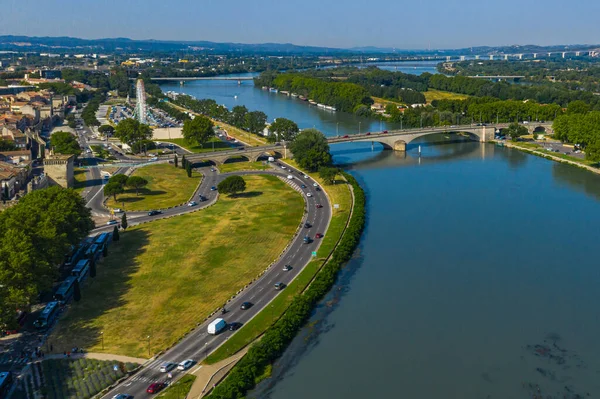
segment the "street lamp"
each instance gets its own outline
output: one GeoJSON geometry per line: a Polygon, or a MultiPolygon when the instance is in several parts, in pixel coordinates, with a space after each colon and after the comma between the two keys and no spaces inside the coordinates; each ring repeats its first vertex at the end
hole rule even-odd
{"type": "Polygon", "coordinates": [[[150,335],[147,336],[148,348],[148,356],[150,356],[150,335]]]}
{"type": "Polygon", "coordinates": [[[403,130],[403,115],[401,115],[401,130],[403,130]]]}
{"type": "Polygon", "coordinates": [[[360,134],[361,128],[360,130],[361,126],[361,122],[359,122],[359,127],[358,132],[359,136],[360,134]]]}
{"type": "Polygon", "coordinates": [[[339,122],[336,122],[336,136],[339,137],[339,122]]]}
{"type": "Polygon", "coordinates": [[[104,344],[103,331],[100,332],[102,344],[102,350],[104,350],[104,344]]]}

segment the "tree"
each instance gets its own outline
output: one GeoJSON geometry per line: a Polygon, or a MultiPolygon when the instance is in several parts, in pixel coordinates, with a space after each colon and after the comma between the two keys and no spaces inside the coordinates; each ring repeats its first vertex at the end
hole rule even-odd
{"type": "MultiPolygon", "coordinates": [[[[90,260],[90,276],[91,278],[95,278],[97,273],[96,267],[96,263],[95,258],[93,255],[90,260]]],[[[105,245],[105,249],[107,248],[105,245]]]]}
{"type": "Polygon", "coordinates": [[[246,182],[241,176],[235,175],[234,176],[230,176],[225,179],[218,184],[218,191],[223,194],[227,194],[234,195],[240,192],[245,191],[246,187],[246,182]]]}
{"type": "Polygon", "coordinates": [[[121,227],[125,230],[127,229],[128,225],[127,216],[125,212],[124,212],[121,219],[121,227]]]}
{"type": "Polygon", "coordinates": [[[136,196],[139,195],[139,189],[146,186],[148,184],[148,180],[140,176],[130,176],[126,181],[125,185],[128,187],[133,187],[136,191],[136,196]]]}
{"type": "Polygon", "coordinates": [[[335,182],[335,178],[338,173],[339,173],[339,169],[334,167],[322,166],[321,166],[318,171],[319,171],[319,176],[328,184],[332,184],[335,182]]]}
{"type": "Polygon", "coordinates": [[[0,151],[12,151],[17,150],[17,149],[16,145],[12,142],[8,140],[2,139],[0,137],[0,151]]]}
{"type": "Polygon", "coordinates": [[[143,139],[136,142],[131,145],[131,149],[133,153],[140,153],[144,152],[145,155],[148,150],[151,150],[156,149],[156,145],[154,141],[145,139],[143,139]]]}
{"type": "Polygon", "coordinates": [[[115,130],[114,135],[122,141],[132,146],[134,144],[144,140],[150,140],[152,137],[152,131],[148,125],[142,124],[135,119],[129,118],[121,121],[117,126],[115,130]]]}
{"type": "Polygon", "coordinates": [[[247,113],[248,113],[248,109],[244,106],[234,106],[229,116],[229,122],[233,125],[237,127],[243,128],[245,124],[246,120],[245,118],[247,113]]]}
{"type": "Polygon", "coordinates": [[[108,247],[106,244],[103,248],[102,252],[103,256],[104,257],[108,256],[108,247]]]}
{"type": "Polygon", "coordinates": [[[124,189],[122,185],[116,182],[108,182],[104,187],[103,191],[105,196],[113,196],[114,201],[118,201],[116,196],[123,193],[124,189]]]}
{"type": "Polygon", "coordinates": [[[273,134],[269,136],[269,141],[282,141],[280,140],[290,141],[290,142],[294,140],[299,131],[298,125],[294,122],[288,119],[284,118],[278,118],[270,125],[269,130],[273,134]]]}
{"type": "Polygon", "coordinates": [[[175,154],[174,159],[174,165],[176,169],[178,166],[178,159],[177,154],[175,154]]]}
{"type": "Polygon", "coordinates": [[[204,116],[200,115],[196,115],[194,119],[185,121],[182,129],[182,133],[185,140],[189,143],[193,143],[198,145],[202,145],[206,143],[210,138],[214,136],[213,122],[208,118],[204,116]]]}
{"type": "Polygon", "coordinates": [[[52,134],[50,140],[52,147],[56,153],[65,154],[72,154],[78,156],[80,155],[82,151],[76,138],[74,135],[68,132],[59,131],[52,134]]]}
{"type": "Polygon", "coordinates": [[[108,183],[117,183],[122,186],[126,185],[127,179],[128,181],[128,176],[124,174],[115,174],[109,178],[108,183]]]}
{"type": "Polygon", "coordinates": [[[187,161],[184,154],[182,157],[181,164],[182,168],[184,168],[185,170],[187,161]]]}
{"type": "Polygon", "coordinates": [[[101,125],[98,129],[98,130],[101,134],[108,135],[110,136],[114,134],[115,130],[116,129],[112,126],[107,124],[103,125],[101,125]]]}
{"type": "Polygon", "coordinates": [[[567,109],[567,114],[585,114],[590,111],[591,108],[589,104],[581,100],[577,100],[569,103],[567,109]]]}
{"type": "Polygon", "coordinates": [[[79,302],[81,299],[81,294],[80,285],[78,279],[75,279],[74,288],[73,299],[77,302],[79,302]]]}
{"type": "Polygon", "coordinates": [[[115,225],[113,229],[113,232],[112,239],[114,242],[119,241],[120,238],[119,233],[118,227],[115,225]]]}
{"type": "Polygon", "coordinates": [[[188,177],[192,178],[192,164],[188,161],[186,161],[186,165],[185,169],[188,177]]]}
{"type": "Polygon", "coordinates": [[[260,111],[253,111],[245,114],[245,128],[250,132],[256,134],[260,134],[264,129],[266,125],[267,116],[264,112],[260,111]]]}
{"type": "Polygon", "coordinates": [[[512,122],[504,131],[505,134],[510,135],[511,139],[511,141],[517,141],[520,137],[528,134],[528,129],[524,126],[521,125],[516,122],[512,122]]]}
{"type": "Polygon", "coordinates": [[[322,166],[326,166],[330,165],[332,161],[326,137],[319,131],[315,129],[306,129],[297,135],[295,139],[290,146],[290,149],[294,155],[295,159],[302,168],[314,173],[322,166]]]}

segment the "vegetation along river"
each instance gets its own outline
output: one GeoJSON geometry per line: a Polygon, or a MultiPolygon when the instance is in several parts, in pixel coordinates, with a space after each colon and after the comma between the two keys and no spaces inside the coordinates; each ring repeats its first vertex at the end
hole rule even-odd
{"type": "MultiPolygon", "coordinates": [[[[336,286],[319,307],[311,321],[273,369],[273,377],[263,382],[249,397],[278,399],[403,397],[410,398],[574,398],[600,395],[600,320],[597,309],[600,298],[600,269],[596,257],[600,200],[600,176],[513,150],[442,135],[410,145],[406,154],[383,151],[377,144],[373,151],[368,143],[331,146],[336,162],[343,163],[365,188],[368,200],[368,224],[355,257],[343,271],[336,286]]],[[[330,135],[356,132],[360,121],[362,131],[379,129],[379,122],[320,110],[285,96],[253,88],[251,82],[202,81],[177,85],[162,85],[163,90],[183,91],[199,98],[213,98],[229,107],[239,104],[265,112],[270,118],[285,117],[296,121],[301,128],[315,127],[330,135]]]]}

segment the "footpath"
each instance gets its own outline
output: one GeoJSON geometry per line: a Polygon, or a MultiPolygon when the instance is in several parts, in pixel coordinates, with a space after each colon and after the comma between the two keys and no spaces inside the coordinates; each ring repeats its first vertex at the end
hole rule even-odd
{"type": "Polygon", "coordinates": [[[145,363],[149,359],[142,358],[138,358],[126,356],[112,354],[100,353],[72,353],[68,356],[63,354],[50,354],[46,355],[42,358],[36,358],[35,361],[40,361],[50,359],[75,359],[86,358],[99,360],[112,361],[116,361],[134,363],[141,364],[145,363]]]}
{"type": "Polygon", "coordinates": [[[233,356],[211,365],[200,365],[189,373],[196,376],[196,378],[187,396],[187,399],[199,399],[209,394],[214,388],[229,372],[247,352],[250,345],[248,346],[233,356]]]}

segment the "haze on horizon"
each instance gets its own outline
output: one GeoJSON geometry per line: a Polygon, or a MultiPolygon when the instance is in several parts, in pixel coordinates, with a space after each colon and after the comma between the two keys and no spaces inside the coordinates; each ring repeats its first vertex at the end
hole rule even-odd
{"type": "Polygon", "coordinates": [[[137,39],[175,40],[253,43],[269,42],[344,48],[365,46],[392,47],[401,49],[454,48],[485,45],[494,46],[518,44],[554,45],[559,44],[593,44],[600,41],[600,26],[597,22],[600,6],[598,0],[582,0],[577,2],[526,0],[463,0],[457,5],[454,1],[438,0],[403,2],[389,0],[367,3],[357,0],[334,1],[308,0],[293,2],[270,0],[255,0],[251,2],[236,0],[225,2],[214,0],[195,1],[189,0],[109,0],[90,2],[70,0],[53,0],[24,2],[20,0],[4,0],[5,17],[0,27],[0,35],[55,36],[67,36],[92,39],[122,37],[137,39]]]}

